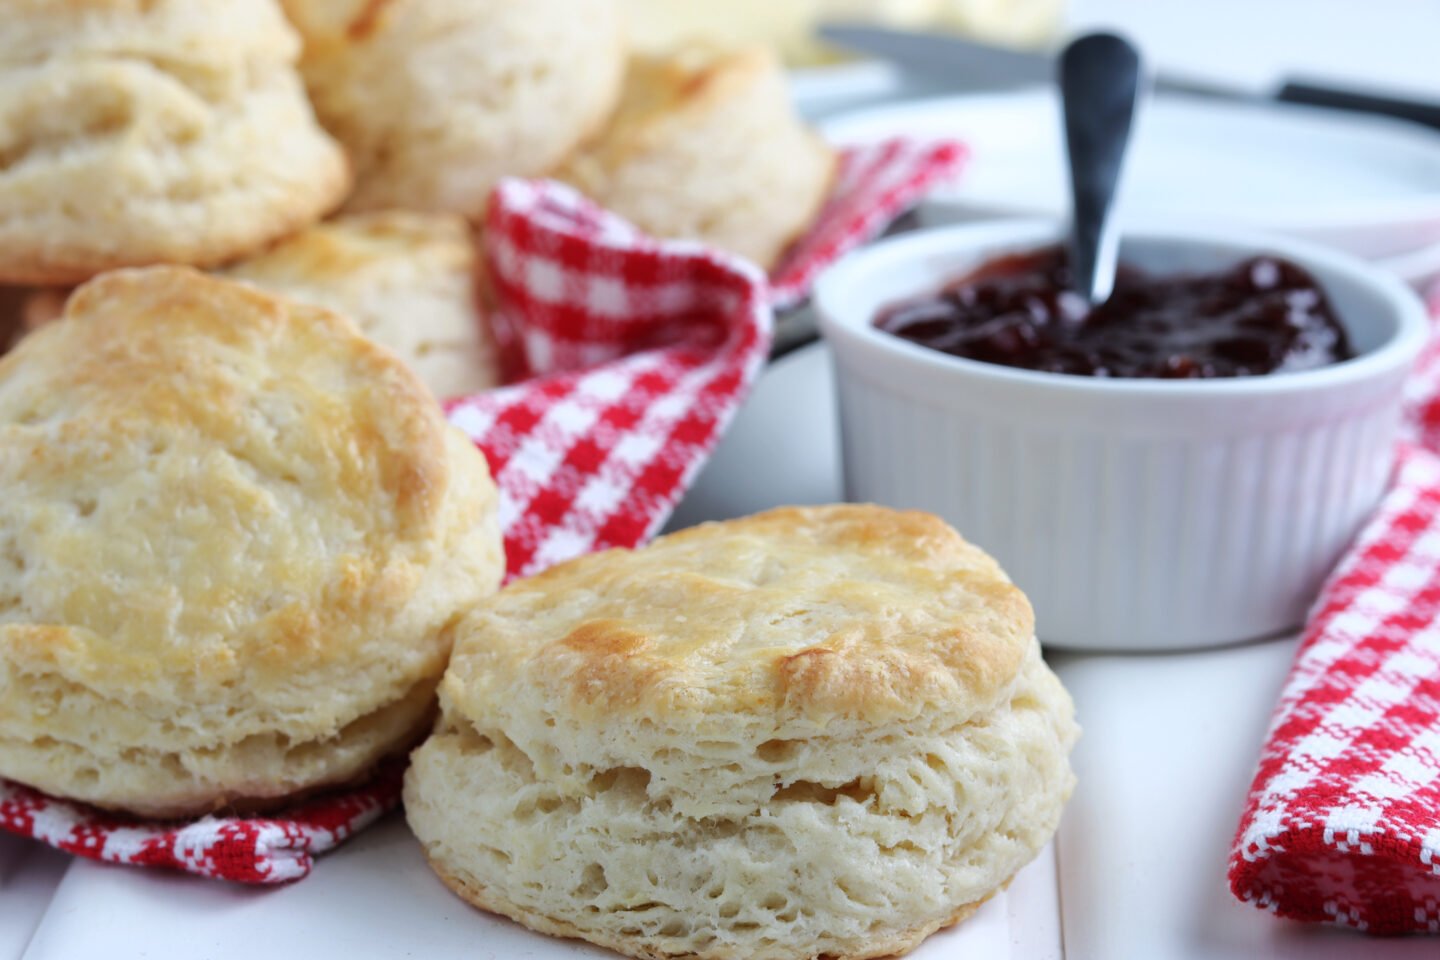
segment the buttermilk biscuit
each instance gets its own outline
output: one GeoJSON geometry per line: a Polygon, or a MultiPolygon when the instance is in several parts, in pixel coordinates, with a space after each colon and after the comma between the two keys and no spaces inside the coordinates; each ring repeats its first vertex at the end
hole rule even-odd
{"type": "Polygon", "coordinates": [[[405,748],[431,720],[434,688],[443,671],[459,612],[496,588],[502,566],[495,491],[480,453],[451,427],[416,375],[341,317],[181,268],[159,267],[108,273],[77,290],[60,321],[37,330],[0,361],[0,743],[0,774],[51,793],[145,816],[184,816],[228,806],[257,808],[362,776],[383,756],[405,748]]]}
{"type": "Polygon", "coordinates": [[[715,55],[694,50],[665,59],[638,58],[631,63],[619,111],[604,132],[569,160],[557,174],[600,203],[656,236],[700,240],[748,258],[767,268],[774,266],[791,242],[805,232],[826,199],[833,177],[836,157],[827,145],[799,121],[791,106],[783,72],[773,54],[755,49],[715,55]]]}
{"type": "Polygon", "coordinates": [[[624,56],[617,0],[285,0],[286,10],[307,41],[302,69],[322,122],[347,146],[359,178],[349,209],[402,208],[456,212],[477,219],[483,215],[490,190],[503,175],[533,176],[547,172],[605,120],[617,97],[624,56]]]}
{"type": "Polygon", "coordinates": [[[874,957],[910,949],[936,929],[961,919],[1005,884],[1052,836],[1073,783],[1067,755],[1077,734],[1069,697],[1039,657],[1029,604],[993,561],[933,516],[862,505],[782,510],[674,534],[636,552],[614,551],[573,561],[510,587],[479,606],[457,626],[455,655],[441,687],[442,715],[435,734],[413,755],[404,793],[409,820],[436,871],[462,898],[546,933],[583,938],[633,956],[766,960],[874,957]]]}
{"type": "Polygon", "coordinates": [[[340,149],[316,124],[295,68],[300,43],[272,0],[0,0],[0,283],[74,283],[111,268],[160,262],[209,265],[242,255],[316,219],[341,200],[349,180],[340,149]]]}
{"type": "Polygon", "coordinates": [[[467,222],[453,215],[386,212],[345,216],[300,232],[263,254],[228,269],[227,275],[269,290],[332,309],[356,321],[362,332],[398,355],[414,369],[437,396],[443,398],[474,393],[497,385],[500,379],[493,345],[480,309],[476,287],[478,260],[467,222]]]}

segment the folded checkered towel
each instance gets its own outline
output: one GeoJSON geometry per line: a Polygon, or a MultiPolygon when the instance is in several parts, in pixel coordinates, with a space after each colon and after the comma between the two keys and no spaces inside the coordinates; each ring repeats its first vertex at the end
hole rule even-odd
{"type": "Polygon", "coordinates": [[[1409,441],[1400,449],[1394,483],[1383,504],[1323,590],[1306,629],[1274,719],[1232,851],[1229,875],[1234,894],[1282,917],[1334,923],[1376,934],[1440,931],[1440,292],[1438,288],[1430,303],[1438,332],[1416,367],[1407,388],[1409,441]]]}

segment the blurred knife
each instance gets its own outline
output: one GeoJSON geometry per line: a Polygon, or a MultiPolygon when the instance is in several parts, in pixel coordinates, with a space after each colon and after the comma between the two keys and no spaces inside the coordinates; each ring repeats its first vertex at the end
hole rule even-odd
{"type": "MultiPolygon", "coordinates": [[[[1007,49],[948,35],[899,31],[863,25],[832,24],[821,26],[820,35],[837,46],[892,62],[906,70],[952,87],[967,89],[989,89],[1053,83],[1056,63],[1051,52],[1007,49]]],[[[1369,94],[1313,82],[1286,82],[1271,98],[1260,97],[1220,85],[1161,75],[1155,78],[1156,90],[1253,101],[1266,99],[1392,117],[1420,123],[1440,131],[1440,104],[1369,94]]]]}

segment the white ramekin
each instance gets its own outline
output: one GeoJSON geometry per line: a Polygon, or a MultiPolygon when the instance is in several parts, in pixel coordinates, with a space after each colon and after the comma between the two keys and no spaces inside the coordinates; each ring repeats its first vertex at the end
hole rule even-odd
{"type": "Polygon", "coordinates": [[[1214,381],[1111,380],[1032,372],[950,357],[881,332],[872,325],[879,310],[895,301],[932,291],[988,258],[1057,241],[1056,225],[1026,221],[977,224],[913,234],[878,244],[847,258],[822,277],[813,298],[836,364],[847,497],[938,513],[998,559],[1034,604],[1041,640],[1057,647],[1124,650],[1189,648],[1258,638],[1297,627],[1327,574],[1384,493],[1401,412],[1403,379],[1426,338],[1421,302],[1403,284],[1349,257],[1290,240],[1188,230],[1137,230],[1123,243],[1123,260],[1154,272],[1213,271],[1265,251],[1309,268],[1326,289],[1359,354],[1355,360],[1308,372],[1214,381]]]}

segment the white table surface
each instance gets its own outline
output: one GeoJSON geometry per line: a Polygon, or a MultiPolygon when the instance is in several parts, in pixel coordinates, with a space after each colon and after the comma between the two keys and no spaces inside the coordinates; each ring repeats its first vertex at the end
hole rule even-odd
{"type": "Polygon", "coordinates": [[[32,842],[0,833],[0,960],[22,956],[51,899],[53,892],[70,863],[69,857],[32,842]]]}

